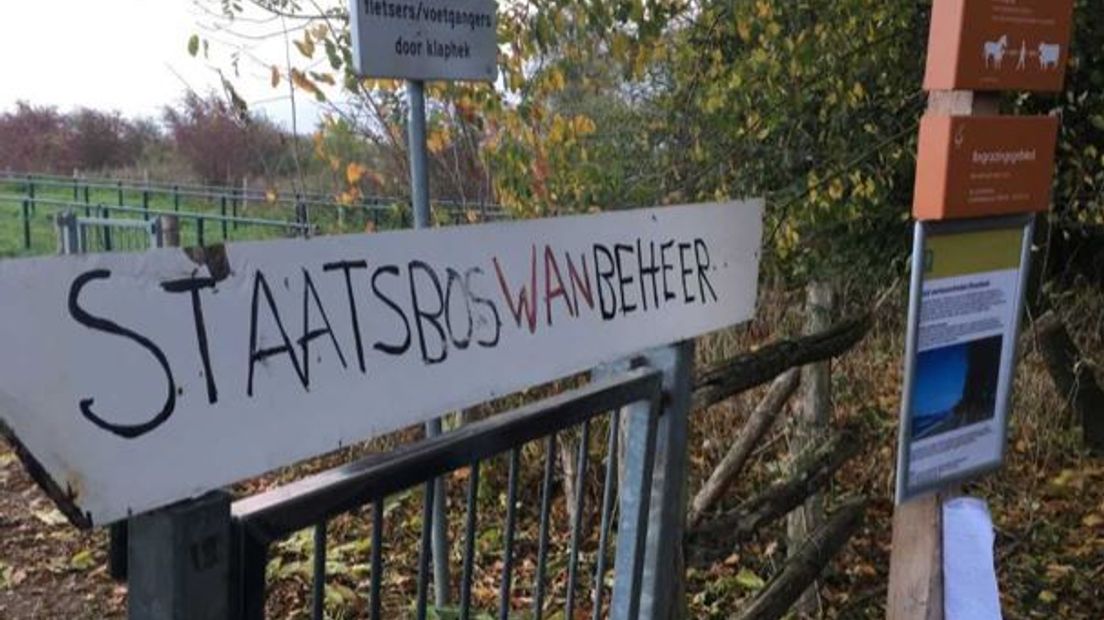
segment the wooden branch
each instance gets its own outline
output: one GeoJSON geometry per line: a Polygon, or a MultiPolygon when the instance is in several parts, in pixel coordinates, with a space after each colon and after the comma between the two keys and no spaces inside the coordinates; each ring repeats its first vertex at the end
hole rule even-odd
{"type": "Polygon", "coordinates": [[[797,552],[787,561],[782,570],[755,599],[735,616],[739,620],[772,620],[783,617],[806,589],[817,577],[862,524],[867,502],[864,497],[847,502],[838,508],[824,525],[813,532],[797,552]]]}
{"type": "Polygon", "coordinates": [[[692,410],[701,409],[726,399],[734,395],[770,381],[790,368],[798,367],[839,356],[854,347],[868,333],[873,318],[869,315],[845,321],[824,332],[790,340],[774,343],[752,353],[742,354],[717,364],[700,372],[692,396],[692,410]]]}
{"type": "Polygon", "coordinates": [[[1056,388],[1082,424],[1084,445],[1097,453],[1104,453],[1104,393],[1061,318],[1051,311],[1039,318],[1036,323],[1039,341],[1039,347],[1056,388]]]}
{"type": "Polygon", "coordinates": [[[698,526],[706,512],[713,508],[732,483],[739,475],[751,454],[774,423],[783,407],[799,385],[801,373],[799,369],[792,369],[777,377],[766,394],[751,414],[746,424],[741,428],[735,441],[692,501],[687,520],[687,527],[692,529],[698,526]]]}
{"type": "Polygon", "coordinates": [[[749,538],[765,525],[785,515],[802,504],[808,496],[826,486],[840,467],[858,453],[860,445],[855,431],[845,431],[835,435],[802,458],[794,475],[785,481],[775,484],[738,507],[704,523],[687,533],[687,544],[693,552],[694,564],[702,564],[721,557],[736,544],[749,538]]]}

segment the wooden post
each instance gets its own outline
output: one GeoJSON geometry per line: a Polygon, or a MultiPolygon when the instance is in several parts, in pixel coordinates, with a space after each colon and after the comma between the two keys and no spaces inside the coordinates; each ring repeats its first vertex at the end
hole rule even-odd
{"type": "MultiPolygon", "coordinates": [[[[897,507],[894,513],[887,613],[888,620],[939,620],[943,619],[942,508],[943,500],[954,493],[940,493],[911,501],[897,507]]],[[[997,94],[985,94],[972,91],[934,91],[929,94],[928,113],[943,115],[994,115],[999,113],[999,99],[997,94]]]]}
{"type": "MultiPolygon", "coordinates": [[[[830,359],[802,367],[801,386],[801,408],[796,420],[794,435],[791,444],[791,461],[796,464],[799,456],[809,448],[824,440],[827,435],[832,409],[830,359]]],[[[787,540],[788,556],[792,557],[801,547],[810,532],[815,531],[823,519],[824,509],[823,497],[815,493],[798,509],[793,511],[787,518],[787,540]]],[[[830,328],[833,302],[832,286],[826,281],[814,281],[808,285],[807,293],[805,330],[807,334],[819,333],[830,328]]],[[[801,596],[796,605],[796,611],[803,616],[817,616],[819,607],[818,591],[815,583],[801,596]]]]}
{"type": "Polygon", "coordinates": [[[160,227],[162,238],[162,247],[180,247],[181,242],[180,238],[179,217],[174,215],[162,215],[160,219],[160,227]]]}

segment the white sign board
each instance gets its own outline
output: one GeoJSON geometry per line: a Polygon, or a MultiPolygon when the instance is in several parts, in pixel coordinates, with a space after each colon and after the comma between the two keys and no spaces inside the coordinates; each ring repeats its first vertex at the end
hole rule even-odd
{"type": "Polygon", "coordinates": [[[899,453],[897,497],[899,502],[999,467],[1003,461],[1025,278],[1029,262],[1031,215],[1006,218],[940,223],[922,222],[917,225],[913,277],[899,453]]]}
{"type": "Polygon", "coordinates": [[[354,64],[358,75],[381,78],[400,78],[414,80],[465,80],[494,81],[497,70],[496,14],[497,6],[493,0],[350,0],[350,19],[354,64]]]}
{"type": "Polygon", "coordinates": [[[749,319],[755,305],[760,251],[762,202],[750,202],[661,208],[457,228],[246,243],[197,250],[164,249],[142,254],[111,254],[0,261],[0,420],[52,482],[69,517],[79,524],[102,524],[184,499],[303,459],[649,348],[696,336],[749,319]]]}

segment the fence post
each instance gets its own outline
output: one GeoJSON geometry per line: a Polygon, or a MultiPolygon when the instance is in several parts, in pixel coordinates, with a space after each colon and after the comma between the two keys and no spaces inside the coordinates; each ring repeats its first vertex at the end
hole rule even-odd
{"type": "Polygon", "coordinates": [[[148,221],[150,218],[149,212],[149,208],[150,194],[148,189],[143,189],[142,194],[142,207],[144,211],[143,216],[144,220],[148,221]]]}
{"type": "Polygon", "coordinates": [[[30,211],[33,213],[36,209],[35,198],[36,194],[36,190],[34,182],[32,175],[27,175],[27,196],[29,200],[30,211]]]}
{"type": "Polygon", "coordinates": [[[656,620],[682,617],[685,613],[685,573],[682,544],[687,502],[688,427],[694,346],[693,340],[646,352],[644,358],[648,364],[663,371],[665,402],[654,435],[654,463],[650,478],[650,494],[644,490],[649,481],[649,426],[647,416],[627,415],[622,418],[625,431],[625,479],[620,498],[620,521],[616,555],[614,588],[610,617],[619,620],[641,619],[656,620]],[[647,508],[646,537],[640,538],[641,510],[647,508]],[[643,569],[637,581],[633,568],[643,561],[643,569]]]}
{"type": "Polygon", "coordinates": [[[228,236],[228,227],[226,219],[227,215],[227,198],[225,194],[222,194],[220,198],[220,212],[222,217],[221,222],[222,237],[225,242],[228,236]]]}
{"type": "MultiPolygon", "coordinates": [[[[828,434],[832,410],[831,391],[831,361],[823,361],[803,367],[801,379],[802,405],[794,423],[790,449],[791,465],[796,466],[799,458],[807,449],[824,441],[828,434]]],[[[818,492],[810,496],[806,501],[787,516],[787,541],[788,557],[793,557],[810,534],[816,530],[824,519],[824,499],[818,492]]],[[[829,281],[815,280],[807,285],[806,318],[805,332],[811,335],[831,328],[834,302],[833,287],[829,281]]],[[[799,614],[814,616],[819,613],[820,602],[817,581],[813,583],[796,602],[795,607],[799,614]]]]}
{"type": "Polygon", "coordinates": [[[124,206],[124,189],[122,180],[117,180],[118,200],[118,206],[124,206]]]}
{"type": "Polygon", "coordinates": [[[27,199],[22,200],[22,218],[23,230],[24,250],[30,250],[31,248],[30,204],[30,201],[27,199]]]}
{"type": "MultiPolygon", "coordinates": [[[[103,228],[103,233],[104,247],[105,251],[109,252],[113,251],[112,229],[110,225],[105,225],[103,228]]],[[[110,219],[110,209],[104,207],[102,215],[103,219],[110,219]]]]}
{"type": "Polygon", "coordinates": [[[174,215],[161,215],[159,230],[161,237],[161,247],[180,247],[181,241],[180,236],[179,217],[174,215]]]}
{"type": "Polygon", "coordinates": [[[76,222],[76,216],[71,210],[57,214],[56,219],[56,225],[58,236],[58,254],[63,255],[79,254],[79,243],[78,232],[76,222]]]}
{"type": "Polygon", "coordinates": [[[180,202],[179,185],[174,184],[172,188],[173,198],[173,203],[174,211],[179,212],[180,208],[180,202]]]}
{"type": "Polygon", "coordinates": [[[129,521],[128,570],[128,617],[132,619],[186,620],[196,618],[211,620],[230,620],[231,528],[230,495],[222,491],[216,491],[199,498],[133,518],[129,521]]]}
{"type": "Polygon", "coordinates": [[[205,242],[204,219],[200,217],[196,219],[197,231],[197,245],[201,247],[205,246],[205,242]]]}
{"type": "Polygon", "coordinates": [[[231,214],[235,219],[232,225],[233,230],[238,230],[238,223],[237,219],[239,214],[239,203],[241,199],[241,190],[234,188],[234,196],[231,205],[231,214]]]}

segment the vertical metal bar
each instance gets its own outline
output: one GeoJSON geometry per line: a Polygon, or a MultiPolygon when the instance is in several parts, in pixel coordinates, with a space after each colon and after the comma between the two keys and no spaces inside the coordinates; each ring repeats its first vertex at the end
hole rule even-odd
{"type": "MultiPolygon", "coordinates": [[[[108,252],[113,251],[113,237],[110,225],[106,225],[102,227],[102,229],[104,250],[108,252]]],[[[105,207],[103,210],[103,219],[110,219],[110,209],[105,207]]]]}
{"type": "MultiPolygon", "coordinates": [[[[420,81],[407,81],[406,88],[409,101],[408,136],[408,146],[411,177],[411,189],[415,229],[430,227],[428,170],[426,152],[426,128],[424,83],[420,81]]],[[[433,565],[435,580],[435,601],[440,608],[448,604],[448,546],[444,479],[439,478],[433,481],[436,499],[435,508],[431,516],[432,520],[433,565]]],[[[426,436],[431,438],[441,434],[441,419],[432,419],[425,424],[426,436]]]]}
{"type": "Polygon", "coordinates": [[[27,195],[29,199],[30,210],[32,213],[36,211],[36,189],[32,174],[27,176],[28,182],[28,190],[27,195]]]}
{"type": "Polygon", "coordinates": [[[226,218],[227,216],[227,199],[224,193],[220,198],[220,205],[221,221],[222,239],[225,241],[228,237],[228,227],[226,218]]]}
{"type": "Polygon", "coordinates": [[[414,214],[414,228],[424,228],[430,226],[428,174],[426,150],[426,126],[424,88],[424,83],[420,81],[407,81],[406,88],[409,101],[408,144],[411,173],[411,191],[414,214]]]}
{"type": "Polygon", "coordinates": [[[384,498],[379,498],[373,504],[373,515],[371,561],[370,608],[370,620],[380,620],[382,606],[381,595],[382,573],[383,569],[382,562],[383,529],[384,525],[384,498]]]}
{"type": "Polygon", "coordinates": [[[86,205],[90,205],[90,186],[86,183],[83,188],[83,192],[84,202],[86,205]]]}
{"type": "Polygon", "coordinates": [[[653,432],[651,419],[644,421],[639,414],[629,417],[625,456],[625,483],[621,493],[621,518],[618,534],[615,587],[610,616],[616,619],[657,619],[677,616],[684,607],[684,568],[681,553],[686,501],[687,440],[693,341],[684,342],[647,352],[643,357],[652,366],[663,370],[665,405],[657,427],[653,432]]]}
{"type": "Polygon", "coordinates": [[[914,225],[913,253],[911,262],[910,289],[906,328],[905,361],[899,426],[896,486],[896,504],[902,503],[908,492],[909,465],[909,454],[911,425],[909,420],[915,371],[913,361],[916,357],[918,342],[923,280],[925,269],[925,250],[927,231],[923,222],[917,221],[914,225]]]}
{"type": "Polygon", "coordinates": [[[117,195],[118,201],[118,206],[124,206],[124,194],[123,183],[120,179],[117,183],[118,197],[117,195]]]}
{"type": "Polygon", "coordinates": [[[73,201],[75,202],[79,200],[79,178],[74,173],[73,184],[73,201]]]}
{"type": "Polygon", "coordinates": [[[150,195],[148,189],[142,189],[142,197],[143,219],[147,222],[150,218],[149,209],[150,195]]]}
{"type": "Polygon", "coordinates": [[[264,620],[265,614],[266,586],[266,570],[268,562],[268,544],[254,535],[246,524],[235,522],[233,529],[233,544],[236,557],[233,577],[234,581],[231,618],[243,620],[264,620]]]}
{"type": "Polygon", "coordinates": [[[124,520],[110,525],[108,531],[109,535],[108,542],[108,573],[113,580],[120,582],[126,582],[128,574],[128,522],[124,520]]]}
{"type": "Polygon", "coordinates": [[[581,535],[582,519],[585,507],[585,482],[588,457],[588,449],[590,430],[590,420],[586,419],[582,424],[582,429],[578,452],[577,465],[576,507],[571,526],[568,574],[565,609],[565,618],[574,618],[575,592],[577,577],[578,549],[581,535]]]}
{"type": "Polygon", "coordinates": [[[517,490],[520,462],[520,448],[515,447],[510,452],[507,499],[508,503],[506,516],[503,567],[500,589],[499,620],[508,620],[510,609],[510,595],[512,586],[513,549],[516,526],[517,490]]]}
{"type": "Polygon", "coordinates": [[[23,234],[24,250],[31,250],[31,233],[30,210],[30,202],[27,198],[22,201],[22,216],[23,234]]]}
{"type": "Polygon", "coordinates": [[[179,212],[180,210],[180,201],[179,186],[174,184],[172,188],[173,198],[173,203],[174,211],[179,212]]]}
{"type": "Polygon", "coordinates": [[[428,589],[432,520],[435,493],[433,481],[425,483],[424,492],[421,541],[417,581],[416,620],[425,620],[427,616],[428,589]]]}
{"type": "Polygon", "coordinates": [[[234,196],[231,201],[232,215],[235,219],[232,226],[233,230],[238,230],[238,223],[236,218],[238,217],[239,211],[240,190],[235,188],[234,192],[234,196]]]}
{"type": "Polygon", "coordinates": [[[617,588],[621,582],[615,580],[615,594],[611,602],[611,618],[636,620],[640,615],[641,600],[644,587],[644,567],[647,556],[650,514],[652,503],[653,476],[655,464],[656,435],[658,430],[659,402],[645,403],[643,409],[633,416],[633,422],[639,422],[642,432],[630,435],[630,440],[638,439],[636,449],[626,454],[634,453],[640,457],[636,461],[635,493],[622,495],[636,500],[635,510],[622,513],[622,523],[628,526],[618,534],[618,570],[625,570],[624,590],[627,594],[624,606],[618,607],[617,588]],[[620,567],[622,542],[628,553],[624,567],[620,567]]]}
{"type": "Polygon", "coordinates": [[[200,217],[196,218],[197,234],[197,244],[201,247],[205,246],[204,218],[200,217]]]}
{"type": "Polygon", "coordinates": [[[619,444],[619,413],[615,411],[609,415],[609,433],[607,463],[605,476],[600,527],[597,564],[595,574],[595,581],[592,619],[599,620],[601,615],[606,567],[606,552],[617,478],[617,468],[619,444]]]}
{"type": "Polygon", "coordinates": [[[556,442],[556,435],[551,435],[547,438],[546,445],[539,528],[538,553],[538,559],[534,587],[534,620],[541,620],[543,616],[544,590],[544,580],[547,566],[549,527],[551,502],[555,460],[556,442]]]}
{"type": "Polygon", "coordinates": [[[478,516],[478,507],[477,503],[478,495],[480,469],[481,463],[477,461],[471,464],[468,484],[466,520],[465,525],[465,540],[460,597],[460,620],[469,620],[471,609],[471,592],[473,576],[473,568],[475,551],[476,527],[478,516]]]}
{"type": "Polygon", "coordinates": [[[312,599],[312,620],[324,620],[325,587],[326,575],[326,548],[327,526],[326,521],[322,521],[314,527],[312,599]]]}

